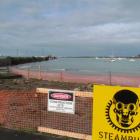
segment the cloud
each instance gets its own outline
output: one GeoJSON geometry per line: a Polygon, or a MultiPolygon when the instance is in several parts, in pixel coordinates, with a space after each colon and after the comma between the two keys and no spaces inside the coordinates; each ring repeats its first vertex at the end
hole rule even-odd
{"type": "MultiPolygon", "coordinates": [[[[124,44],[139,44],[140,42],[139,35],[140,37],[140,18],[139,14],[140,10],[139,6],[140,2],[139,1],[125,0],[75,0],[76,1],[68,0],[29,0],[0,0],[0,41],[2,46],[7,47],[12,46],[10,47],[31,48],[35,48],[40,47],[42,43],[44,47],[45,46],[51,46],[52,49],[52,44],[56,46],[63,46],[66,44],[76,44],[71,46],[71,49],[74,49],[74,47],[83,44],[87,46],[92,49],[93,46],[98,50],[95,46],[102,48],[106,48],[107,45],[110,44],[117,46],[117,44],[121,44],[125,46],[124,44]]],[[[68,48],[67,45],[64,47],[68,48]]],[[[84,47],[81,48],[84,49],[84,47]]]]}

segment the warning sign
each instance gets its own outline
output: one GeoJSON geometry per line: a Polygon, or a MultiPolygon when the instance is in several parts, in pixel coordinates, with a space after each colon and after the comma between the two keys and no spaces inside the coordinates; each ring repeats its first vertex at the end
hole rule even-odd
{"type": "Polygon", "coordinates": [[[94,91],[93,96],[94,94],[93,109],[93,127],[92,136],[93,134],[92,140],[140,140],[140,88],[125,87],[115,86],[109,86],[95,85],[94,87],[94,91]]]}
{"type": "Polygon", "coordinates": [[[56,90],[52,89],[51,91],[51,88],[48,92],[48,111],[58,112],[63,113],[67,113],[74,114],[75,112],[75,96],[73,91],[63,90],[56,90]]]}

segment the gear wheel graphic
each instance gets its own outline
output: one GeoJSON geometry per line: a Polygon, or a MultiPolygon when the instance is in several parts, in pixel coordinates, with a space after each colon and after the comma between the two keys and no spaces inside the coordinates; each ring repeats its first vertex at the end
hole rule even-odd
{"type": "Polygon", "coordinates": [[[140,122],[136,127],[129,129],[124,129],[119,127],[115,125],[111,119],[110,114],[110,109],[113,102],[114,101],[110,100],[107,105],[106,107],[105,114],[107,121],[111,127],[118,131],[125,133],[130,133],[138,131],[140,128],[140,122]]]}

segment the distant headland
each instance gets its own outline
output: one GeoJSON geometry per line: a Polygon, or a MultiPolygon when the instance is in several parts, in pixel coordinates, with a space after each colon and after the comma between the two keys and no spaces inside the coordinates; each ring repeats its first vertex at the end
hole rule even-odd
{"type": "Polygon", "coordinates": [[[42,56],[38,57],[40,56],[25,57],[11,57],[13,56],[0,57],[0,66],[9,66],[21,64],[34,62],[38,62],[52,60],[57,58],[54,56],[48,55],[50,56],[42,56]]]}

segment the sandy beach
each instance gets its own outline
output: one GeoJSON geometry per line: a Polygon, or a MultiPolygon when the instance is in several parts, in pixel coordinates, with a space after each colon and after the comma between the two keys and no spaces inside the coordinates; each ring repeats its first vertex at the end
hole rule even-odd
{"type": "Polygon", "coordinates": [[[140,85],[140,76],[125,75],[113,74],[112,73],[95,75],[88,75],[74,74],[66,72],[50,72],[34,71],[22,70],[15,67],[11,67],[10,70],[10,72],[15,74],[19,74],[26,78],[27,79],[32,78],[45,80],[52,81],[70,82],[73,83],[81,83],[85,84],[89,83],[98,84],[112,85],[129,86],[139,87],[140,85]]]}

